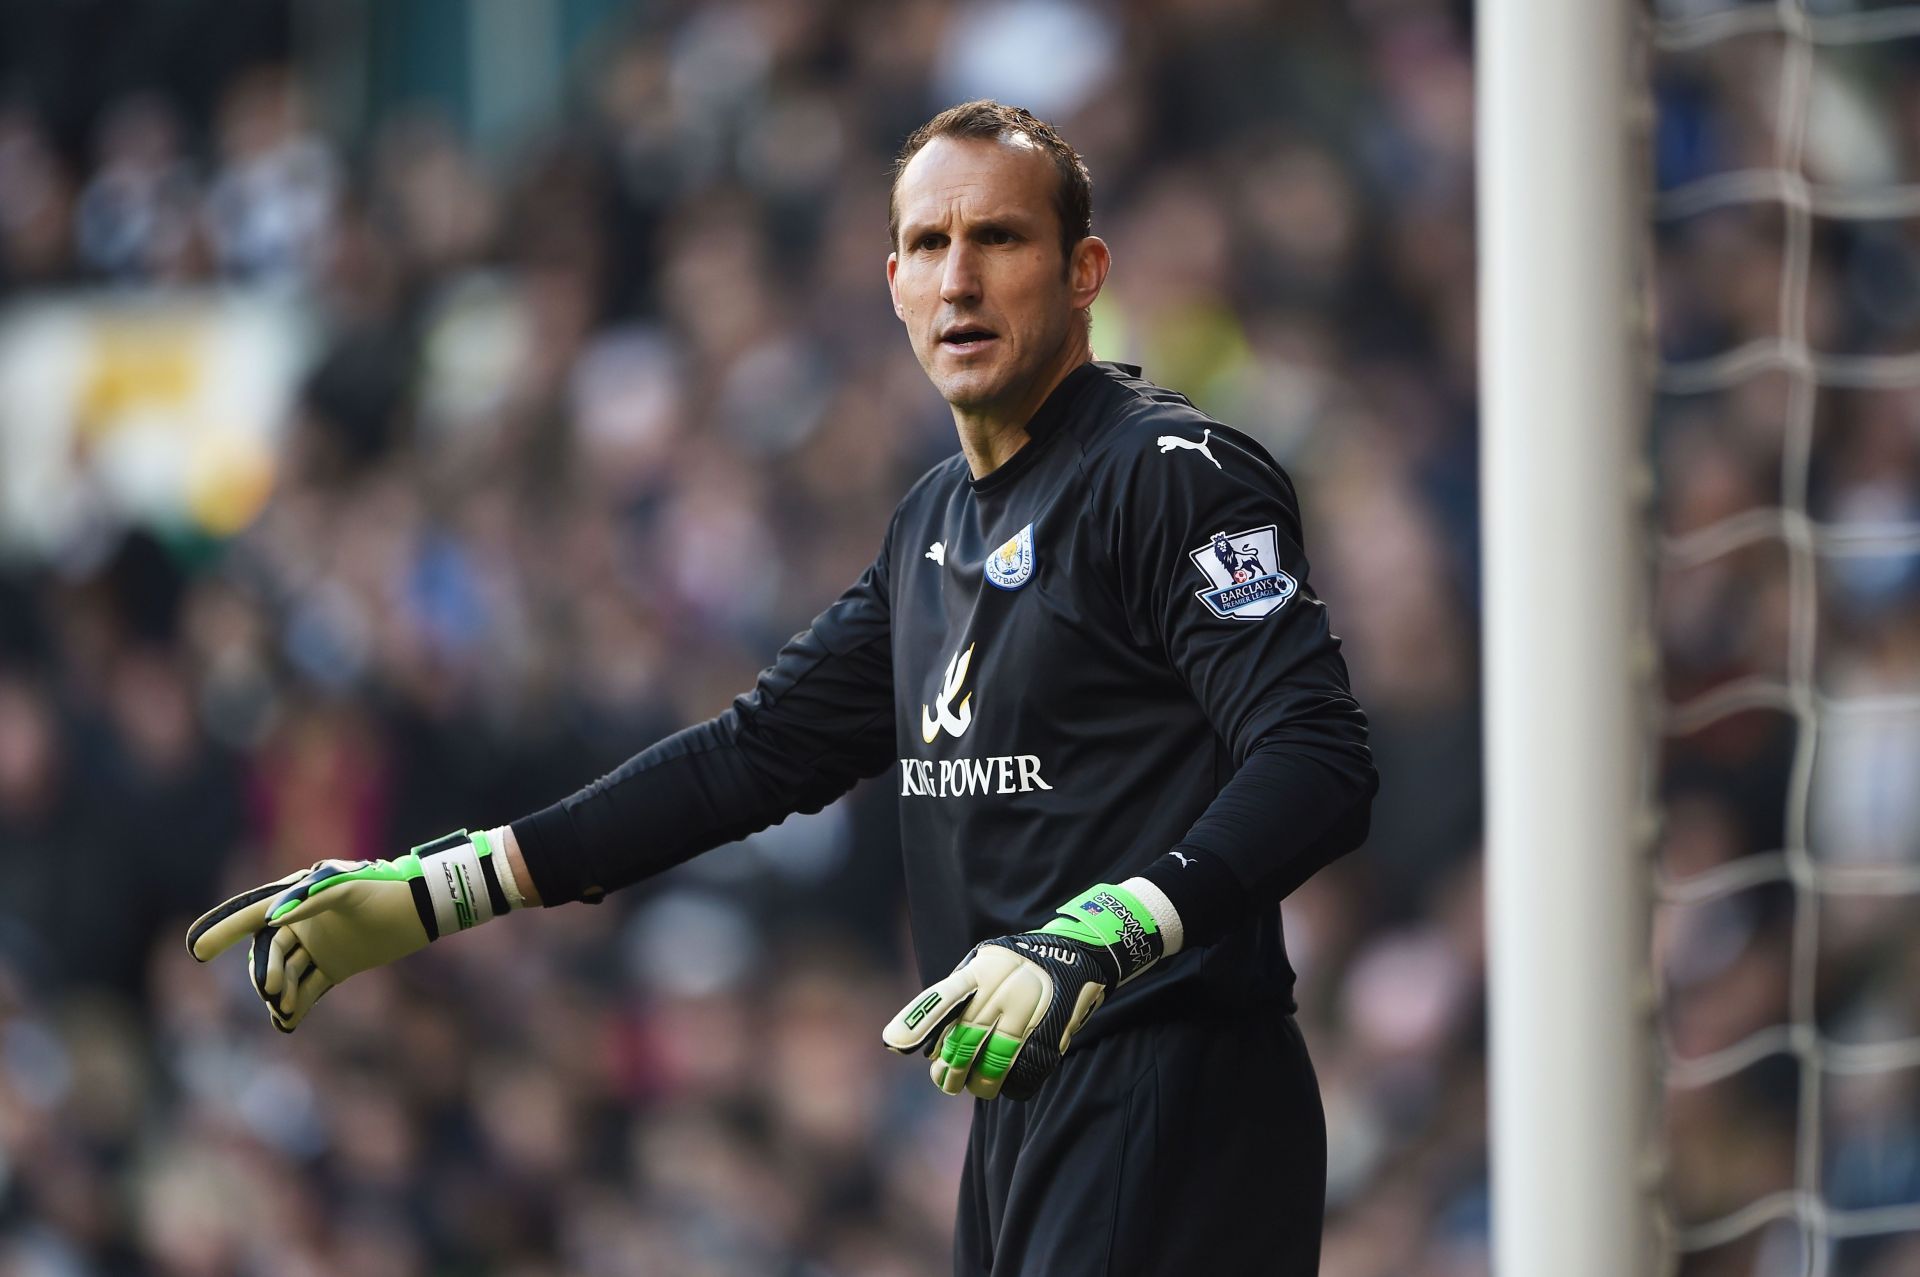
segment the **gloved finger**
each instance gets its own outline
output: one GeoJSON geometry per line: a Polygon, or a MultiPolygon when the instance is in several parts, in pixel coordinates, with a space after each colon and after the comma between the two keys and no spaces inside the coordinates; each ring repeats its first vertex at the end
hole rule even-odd
{"type": "Polygon", "coordinates": [[[338,891],[340,887],[376,872],[379,862],[336,860],[319,861],[266,904],[266,921],[268,925],[283,926],[331,909],[344,898],[338,891]]]}
{"type": "Polygon", "coordinates": [[[280,1006],[273,1008],[272,1016],[275,1027],[285,1033],[293,1032],[318,1000],[333,987],[333,982],[316,967],[309,969],[293,987],[291,1000],[283,998],[280,1006]]]}
{"type": "Polygon", "coordinates": [[[1086,985],[1081,990],[1072,1013],[1058,1043],[1058,1049],[1063,1053],[1067,1050],[1071,1039],[1084,1025],[1093,1012],[1104,1002],[1107,990],[1099,985],[1086,985]]]}
{"type": "Polygon", "coordinates": [[[307,872],[303,870],[238,894],[200,916],[190,927],[186,937],[187,948],[197,961],[206,962],[264,925],[268,904],[307,872]]]}
{"type": "Polygon", "coordinates": [[[249,949],[249,978],[256,994],[271,1007],[274,999],[266,990],[266,980],[271,959],[272,944],[275,934],[270,928],[262,927],[253,934],[249,949]]]}
{"type": "Polygon", "coordinates": [[[280,994],[286,986],[287,980],[285,970],[287,955],[300,944],[298,936],[290,930],[277,928],[263,928],[269,937],[266,941],[267,955],[259,989],[262,996],[270,999],[280,994]]]}
{"type": "Polygon", "coordinates": [[[979,1099],[991,1100],[1000,1095],[1013,1066],[1027,1045],[1023,1039],[995,1030],[982,1046],[973,1070],[966,1081],[965,1089],[979,1099]]]}
{"type": "Polygon", "coordinates": [[[1024,963],[1001,981],[977,1015],[994,1026],[981,1042],[964,1089],[981,1099],[995,1099],[1034,1028],[1044,1019],[1055,993],[1052,981],[1039,967],[1024,963]]]}
{"type": "Polygon", "coordinates": [[[296,947],[287,958],[284,965],[284,987],[280,994],[279,1006],[283,1014],[290,1013],[295,1005],[299,983],[313,965],[309,952],[303,947],[296,947]]]}
{"type": "Polygon", "coordinates": [[[997,1027],[996,1022],[975,1023],[970,1016],[948,1029],[930,1067],[930,1077],[945,1094],[958,1095],[967,1089],[967,1082],[985,1045],[997,1027]]]}
{"type": "Polygon", "coordinates": [[[964,963],[950,975],[926,989],[897,1013],[883,1030],[882,1039],[887,1048],[899,1053],[930,1052],[940,1039],[940,1033],[963,1013],[977,990],[975,978],[964,963]]]}

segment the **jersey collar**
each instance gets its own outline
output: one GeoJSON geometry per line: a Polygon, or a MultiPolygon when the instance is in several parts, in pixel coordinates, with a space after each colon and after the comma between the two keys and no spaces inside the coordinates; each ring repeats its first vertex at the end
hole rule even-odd
{"type": "Polygon", "coordinates": [[[1102,377],[1112,377],[1117,373],[1138,377],[1139,368],[1126,365],[1089,361],[1071,370],[1052,391],[1025,426],[1029,441],[1004,463],[984,477],[968,479],[976,493],[985,493],[1003,487],[1017,478],[1033,465],[1044,451],[1044,446],[1070,416],[1072,408],[1089,386],[1102,377]]]}

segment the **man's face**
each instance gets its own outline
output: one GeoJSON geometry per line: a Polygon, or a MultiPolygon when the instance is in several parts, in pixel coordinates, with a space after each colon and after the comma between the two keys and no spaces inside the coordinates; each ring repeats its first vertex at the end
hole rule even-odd
{"type": "Polygon", "coordinates": [[[1005,141],[937,137],[911,158],[894,190],[900,234],[887,266],[894,307],[929,378],[950,406],[977,412],[1024,401],[1037,379],[1053,371],[1070,338],[1076,307],[1090,304],[1100,285],[1086,286],[1087,269],[1070,270],[1063,256],[1059,219],[1054,200],[1059,176],[1045,153],[1021,136],[1005,141]]]}

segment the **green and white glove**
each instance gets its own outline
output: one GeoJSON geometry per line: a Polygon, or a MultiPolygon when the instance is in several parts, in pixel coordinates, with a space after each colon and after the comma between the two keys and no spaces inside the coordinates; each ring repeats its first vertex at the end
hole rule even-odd
{"type": "Polygon", "coordinates": [[[471,928],[523,903],[495,831],[470,834],[465,829],[416,847],[396,860],[323,860],[304,870],[237,895],[202,916],[190,927],[186,944],[196,960],[205,962],[250,935],[249,970],[254,988],[267,1005],[275,1028],[291,1033],[321,996],[348,977],[414,952],[443,935],[471,928]]]}
{"type": "Polygon", "coordinates": [[[1100,884],[1061,906],[1055,919],[1036,931],[988,940],[976,946],[946,978],[922,992],[896,1015],[883,1032],[885,1046],[902,1054],[918,1051],[930,1056],[932,1081],[951,1096],[969,1092],[980,1098],[1030,1099],[1058,1066],[1073,1037],[1110,992],[1180,947],[1178,920],[1161,891],[1137,877],[1122,885],[1100,884]]]}

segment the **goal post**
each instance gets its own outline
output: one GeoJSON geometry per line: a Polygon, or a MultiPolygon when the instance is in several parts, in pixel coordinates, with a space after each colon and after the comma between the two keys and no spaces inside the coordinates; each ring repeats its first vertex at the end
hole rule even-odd
{"type": "Polygon", "coordinates": [[[1641,826],[1649,754],[1642,680],[1644,574],[1638,476],[1645,417],[1635,299],[1641,203],[1629,126],[1629,38],[1635,7],[1624,0],[1478,0],[1477,67],[1483,617],[1487,760],[1487,902],[1494,1271],[1509,1276],[1628,1277],[1652,1272],[1651,1208],[1639,1171],[1647,1148],[1651,1055],[1647,986],[1648,887],[1641,826]]]}

